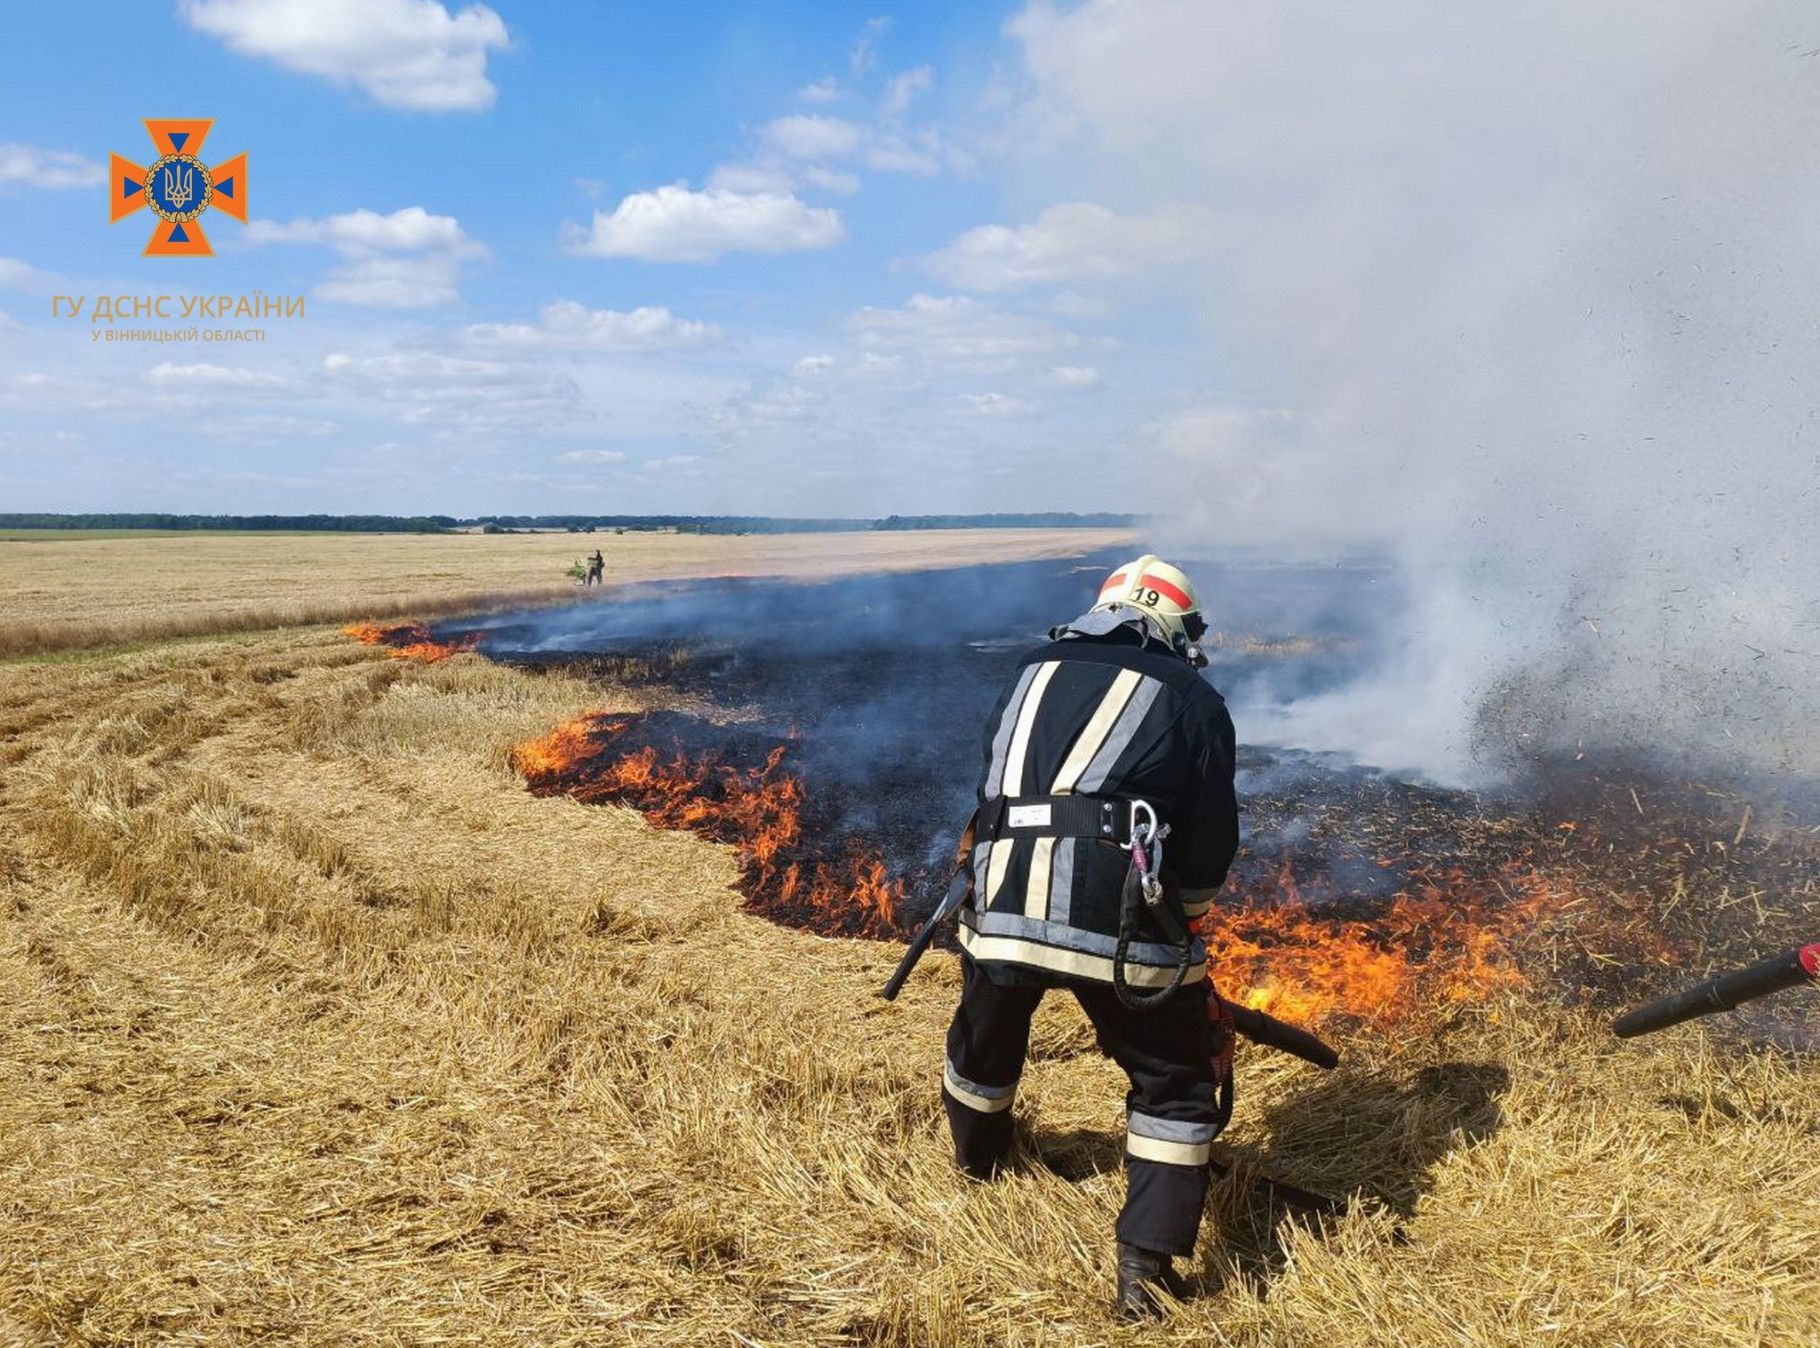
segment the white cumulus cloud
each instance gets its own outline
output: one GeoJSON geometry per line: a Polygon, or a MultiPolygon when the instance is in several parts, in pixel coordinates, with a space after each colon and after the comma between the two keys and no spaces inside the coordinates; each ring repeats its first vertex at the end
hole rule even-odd
{"type": "Polygon", "coordinates": [[[1207,236],[1206,213],[1194,207],[1173,207],[1145,215],[1122,215],[1096,203],[1076,202],[1050,206],[1031,224],[1021,226],[987,225],[967,231],[924,261],[929,270],[949,283],[970,289],[996,291],[1042,284],[1073,284],[1120,279],[1150,268],[1176,264],[1193,255],[1207,236]]]}
{"type": "Polygon", "coordinates": [[[877,47],[891,27],[892,20],[888,17],[873,17],[867,21],[850,55],[849,64],[850,74],[856,79],[868,73],[877,63],[877,47]]]}
{"type": "Polygon", "coordinates": [[[182,0],[178,12],[191,27],[215,37],[239,54],[269,60],[345,87],[356,87],[384,106],[427,112],[479,111],[491,107],[497,94],[486,68],[490,51],[507,48],[511,38],[503,21],[492,9],[476,3],[454,14],[435,0],[182,0]]]}
{"type": "Polygon", "coordinates": [[[586,464],[617,464],[625,461],[626,456],[623,452],[610,450],[594,449],[566,451],[553,457],[559,462],[586,464]]]}
{"type": "Polygon", "coordinates": [[[147,378],[156,384],[169,388],[207,388],[242,391],[274,391],[293,387],[293,381],[283,376],[268,372],[204,362],[181,364],[163,361],[147,372],[147,378]]]}
{"type": "Polygon", "coordinates": [[[983,393],[960,395],[959,401],[964,411],[971,415],[985,417],[1005,417],[1029,415],[1037,409],[1028,401],[994,391],[983,393]]]}
{"type": "Polygon", "coordinates": [[[1007,369],[1035,358],[1055,356],[1078,345],[1079,339],[1041,320],[1006,312],[965,296],[940,297],[918,293],[898,309],[867,307],[855,313],[848,323],[864,349],[886,355],[905,352],[931,366],[988,371],[1007,369]]]}
{"type": "Polygon", "coordinates": [[[933,129],[887,129],[822,115],[795,114],[769,121],[759,131],[760,148],[758,171],[783,174],[792,182],[798,179],[828,190],[849,192],[858,188],[857,178],[832,166],[850,160],[877,171],[929,176],[938,173],[945,161],[964,162],[964,156],[958,155],[933,129]]]}
{"type": "Polygon", "coordinates": [[[808,206],[787,191],[739,192],[717,187],[697,192],[680,183],[626,196],[611,213],[596,211],[589,229],[571,224],[565,232],[570,251],[600,257],[632,257],[650,261],[710,262],[729,252],[789,252],[830,247],[845,236],[839,211],[808,206]]]}
{"type": "Polygon", "coordinates": [[[861,186],[860,179],[852,173],[819,165],[808,165],[801,168],[801,177],[807,185],[843,195],[851,195],[857,192],[861,186]]]}
{"type": "Polygon", "coordinates": [[[0,143],[0,184],[19,183],[40,189],[67,189],[99,186],[107,179],[101,163],[72,152],[46,150],[19,143],[0,143]]]}
{"type": "Polygon", "coordinates": [[[721,190],[741,194],[771,194],[786,195],[792,192],[795,184],[791,174],[780,165],[773,163],[733,163],[720,165],[711,172],[707,185],[710,190],[721,190]]]}
{"type": "Polygon", "coordinates": [[[342,428],[339,422],[323,418],[261,413],[204,418],[197,428],[200,433],[222,440],[269,445],[292,439],[325,436],[342,428]]]}
{"type": "Polygon", "coordinates": [[[615,351],[647,351],[709,344],[720,340],[724,334],[719,325],[679,318],[663,306],[641,306],[630,311],[592,310],[576,301],[564,299],[544,306],[537,324],[475,324],[465,331],[472,341],[526,347],[567,347],[615,351]]]}
{"type": "Polygon", "coordinates": [[[955,158],[954,154],[935,131],[926,129],[908,133],[883,133],[874,135],[866,146],[863,158],[867,166],[879,171],[932,176],[940,171],[944,157],[955,158]]]}
{"type": "Polygon", "coordinates": [[[1102,375],[1096,367],[1063,364],[1052,367],[1049,372],[1049,377],[1052,382],[1063,387],[1081,389],[1094,387],[1102,383],[1102,375]]]}
{"type": "Polygon", "coordinates": [[[447,256],[376,256],[355,261],[333,271],[318,284],[314,293],[323,300],[375,308],[416,309],[455,303],[459,298],[459,266],[447,256]]]}
{"type": "Polygon", "coordinates": [[[569,373],[545,369],[521,360],[471,358],[424,350],[367,355],[333,352],[321,362],[327,389],[338,398],[372,406],[400,425],[430,428],[443,438],[510,428],[542,431],[563,422],[582,420],[590,414],[585,395],[569,373]]]}
{"type": "Polygon", "coordinates": [[[53,281],[52,275],[15,258],[0,256],[0,288],[30,291],[40,290],[53,281]]]}
{"type": "Polygon", "coordinates": [[[326,300],[370,307],[411,309],[429,307],[458,301],[462,262],[487,256],[486,248],[464,232],[455,217],[432,214],[417,205],[385,215],[365,209],[317,219],[299,218],[287,223],[261,220],[250,222],[245,237],[250,244],[316,244],[334,248],[346,261],[319,284],[315,293],[326,300]]]}
{"type": "Polygon", "coordinates": [[[319,219],[300,218],[285,224],[257,219],[249,224],[245,237],[252,243],[323,243],[350,253],[418,251],[436,249],[467,253],[478,245],[464,233],[455,217],[429,214],[423,207],[411,206],[386,215],[364,209],[319,219]]]}
{"type": "Polygon", "coordinates": [[[759,138],[767,147],[788,158],[810,161],[837,160],[853,154],[865,140],[866,132],[863,127],[843,119],[817,115],[795,114],[774,120],[760,130],[759,138]]]}
{"type": "Polygon", "coordinates": [[[933,69],[925,65],[899,74],[888,82],[881,104],[881,114],[888,119],[900,118],[915,98],[921,93],[929,89],[933,83],[933,69]]]}

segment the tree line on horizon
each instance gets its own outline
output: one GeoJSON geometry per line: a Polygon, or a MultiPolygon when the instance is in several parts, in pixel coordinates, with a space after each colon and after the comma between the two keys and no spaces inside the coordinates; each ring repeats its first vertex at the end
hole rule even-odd
{"type": "Polygon", "coordinates": [[[153,513],[0,513],[1,529],[342,532],[359,533],[449,533],[478,528],[490,532],[560,529],[575,532],[603,530],[676,532],[715,534],[997,528],[1132,527],[1140,517],[1125,514],[1057,512],[892,516],[881,518],[798,518],[762,516],[678,515],[491,515],[474,517],[367,515],[212,515],[153,513]]]}

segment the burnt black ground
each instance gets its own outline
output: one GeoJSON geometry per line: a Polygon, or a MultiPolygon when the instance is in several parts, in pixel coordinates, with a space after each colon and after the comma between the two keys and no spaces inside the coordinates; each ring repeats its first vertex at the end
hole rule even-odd
{"type": "MultiPolygon", "coordinates": [[[[813,822],[834,833],[864,835],[881,845],[895,873],[913,877],[948,856],[980,775],[984,721],[1020,653],[1041,641],[1048,627],[1086,610],[1109,558],[843,578],[827,582],[726,581],[644,587],[616,601],[493,616],[481,623],[445,624],[438,636],[480,630],[488,656],[532,668],[551,667],[665,689],[673,699],[703,709],[694,729],[668,715],[645,731],[658,746],[729,752],[740,759],[780,741],[790,744],[788,762],[809,784],[813,822]]],[[[1388,572],[1368,560],[1298,566],[1240,560],[1197,567],[1205,586],[1233,600],[1209,611],[1211,629],[1224,636],[1207,676],[1238,704],[1264,684],[1278,698],[1329,689],[1364,670],[1372,658],[1370,614],[1383,607],[1388,572]]],[[[1297,851],[1297,877],[1314,896],[1367,896],[1395,889],[1398,870],[1379,865],[1382,844],[1321,825],[1366,810],[1381,826],[1478,808],[1474,797],[1393,779],[1335,758],[1240,744],[1240,782],[1248,828],[1240,869],[1276,873],[1287,849],[1297,851]],[[1300,846],[1315,829],[1323,833],[1318,849],[1300,846]]],[[[916,918],[935,900],[931,884],[909,908],[916,918]]]]}
{"type": "MultiPolygon", "coordinates": [[[[1682,984],[1712,968],[1746,962],[1820,934],[1820,833],[1806,833],[1784,809],[1739,828],[1747,799],[1736,789],[1668,774],[1631,754],[1531,764],[1497,792],[1448,789],[1379,772],[1341,757],[1246,743],[1246,704],[1291,702],[1360,679],[1393,653],[1379,646],[1400,596],[1391,570],[1373,557],[1297,564],[1231,556],[1192,567],[1209,602],[1211,681],[1227,695],[1237,722],[1244,841],[1227,896],[1279,898],[1286,860],[1302,899],[1333,915],[1366,916],[1415,871],[1490,874],[1517,857],[1572,870],[1597,902],[1645,906],[1682,954],[1679,969],[1648,962],[1635,950],[1549,951],[1566,999],[1613,1003],[1682,984]]],[[[913,924],[930,907],[980,772],[984,720],[1019,654],[1089,605],[1108,558],[841,578],[821,583],[734,579],[637,587],[605,600],[442,624],[438,637],[479,631],[487,656],[531,669],[552,668],[663,690],[661,702],[693,709],[652,717],[635,736],[660,748],[758,762],[779,741],[807,786],[806,823],[836,851],[844,838],[865,837],[912,888],[903,917],[913,924]]]]}

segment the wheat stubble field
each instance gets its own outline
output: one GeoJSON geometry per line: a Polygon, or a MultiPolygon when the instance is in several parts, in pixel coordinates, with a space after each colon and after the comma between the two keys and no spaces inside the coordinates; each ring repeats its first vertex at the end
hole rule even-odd
{"type": "Polygon", "coordinates": [[[14,531],[0,537],[0,658],[340,619],[430,615],[571,599],[578,591],[564,571],[598,547],[606,560],[608,587],[640,581],[734,575],[810,576],[852,569],[885,570],[1070,555],[1126,540],[1125,531],[1006,529],[718,536],[655,532],[480,534],[197,533],[14,531]]]}
{"type": "Polygon", "coordinates": [[[1241,1061],[1241,1100],[1202,1248],[1205,1295],[1141,1332],[1110,1325],[1110,1226],[1120,1198],[1121,1084],[1069,1003],[1046,1005],[1025,1087],[1018,1171],[990,1188],[964,1184],[949,1167],[939,1109],[940,1038],[957,984],[951,958],[932,955],[895,1007],[874,998],[896,948],[781,929],[740,911],[731,849],[649,826],[634,812],[529,796],[508,763],[510,747],[587,708],[633,704],[631,694],[460,656],[427,666],[305,626],[0,667],[0,1344],[1412,1344],[1810,1344],[1820,1341],[1820,1071],[1812,1061],[1742,1053],[1696,1028],[1622,1046],[1539,991],[1448,1012],[1419,1027],[1346,1037],[1349,1065],[1329,1077],[1255,1049],[1241,1061]],[[1355,1200],[1345,1217],[1319,1224],[1274,1209],[1250,1181],[1257,1169],[1355,1200]]]}

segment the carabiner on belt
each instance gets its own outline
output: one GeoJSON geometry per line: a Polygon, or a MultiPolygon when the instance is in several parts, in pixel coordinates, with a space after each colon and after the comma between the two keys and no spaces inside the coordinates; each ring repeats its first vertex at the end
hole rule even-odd
{"type": "Polygon", "coordinates": [[[1167,823],[1159,824],[1153,807],[1144,799],[1131,802],[1132,823],[1130,841],[1121,845],[1132,854],[1132,863],[1139,873],[1141,887],[1146,903],[1153,909],[1162,901],[1163,893],[1160,877],[1163,855],[1162,845],[1171,828],[1167,823]]]}

